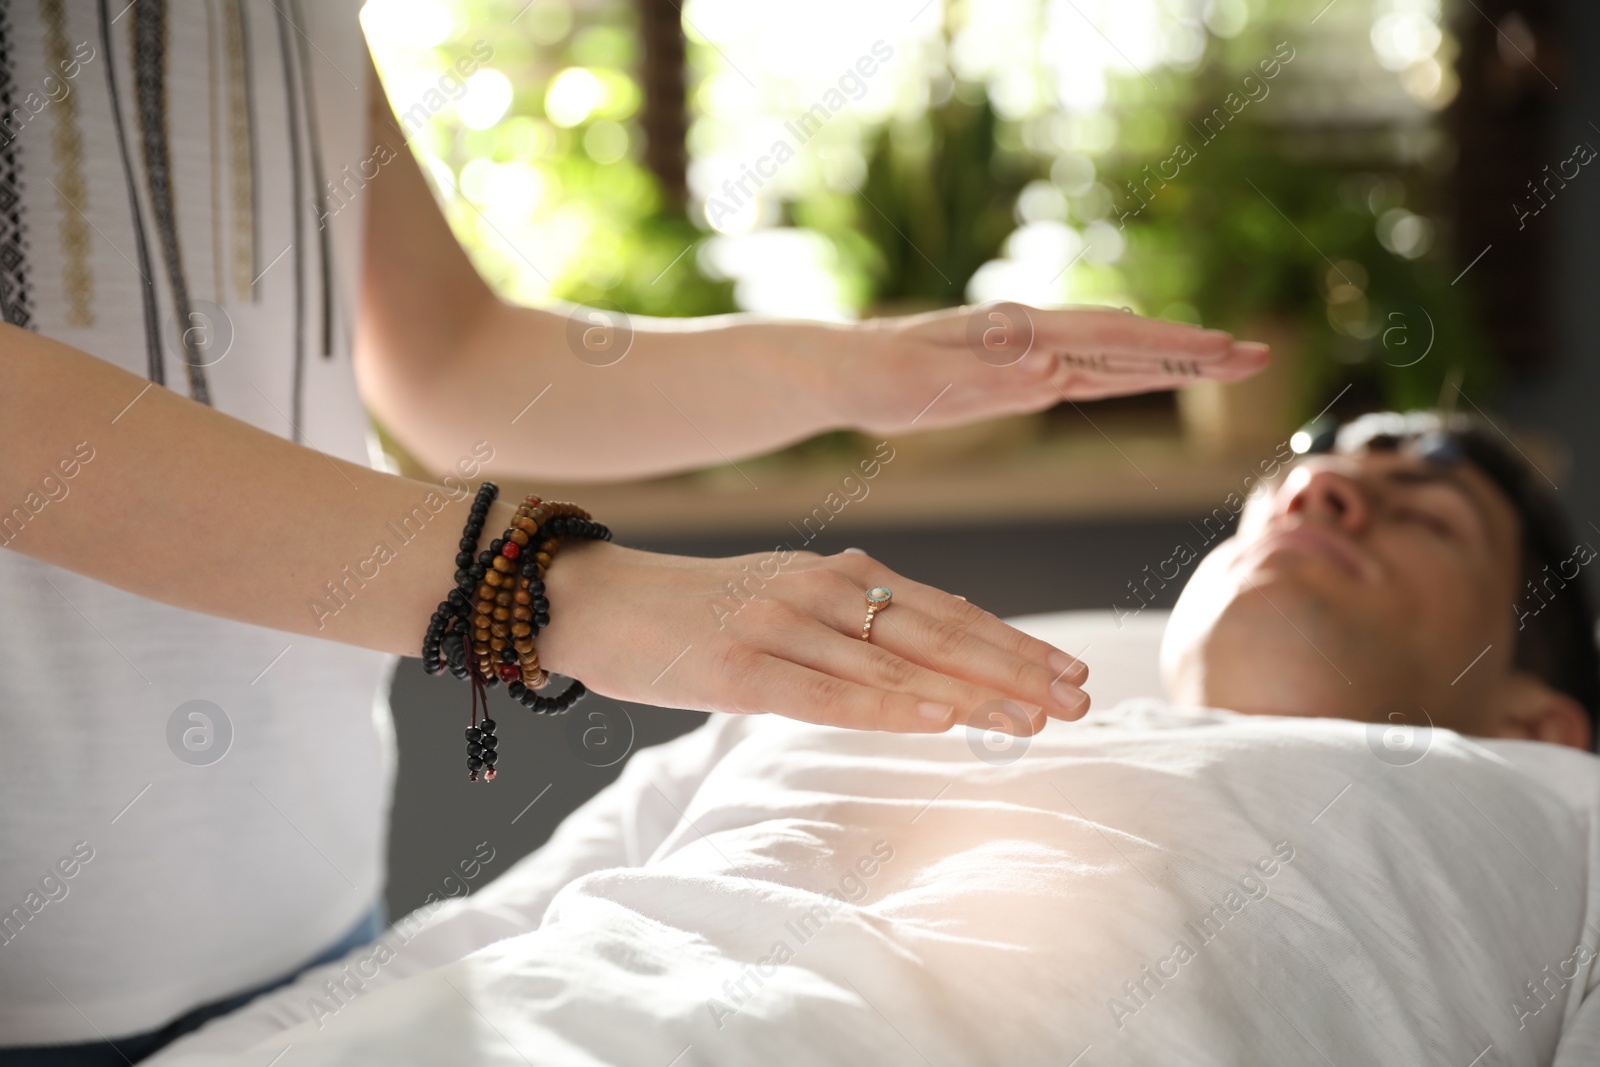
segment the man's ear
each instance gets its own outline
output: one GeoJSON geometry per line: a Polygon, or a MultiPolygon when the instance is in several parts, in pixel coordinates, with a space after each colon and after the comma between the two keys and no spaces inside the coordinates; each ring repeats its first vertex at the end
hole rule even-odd
{"type": "Polygon", "coordinates": [[[1551,687],[1536,675],[1520,670],[1514,671],[1495,688],[1487,710],[1484,734],[1490,737],[1540,741],[1571,746],[1587,751],[1591,750],[1591,727],[1587,711],[1576,699],[1551,687]]]}

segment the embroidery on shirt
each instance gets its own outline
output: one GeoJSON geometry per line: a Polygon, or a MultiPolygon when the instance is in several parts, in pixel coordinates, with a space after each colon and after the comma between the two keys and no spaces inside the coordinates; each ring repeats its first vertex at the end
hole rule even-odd
{"type": "MultiPolygon", "coordinates": [[[[14,130],[0,128],[0,311],[7,323],[33,329],[27,259],[27,240],[21,193],[21,177],[14,130]]],[[[8,5],[0,4],[0,116],[13,115],[15,89],[12,51],[14,40],[8,5]]]]}
{"type": "Polygon", "coordinates": [[[232,275],[235,290],[240,299],[254,303],[259,301],[258,279],[261,274],[254,121],[254,103],[248,20],[243,0],[223,0],[227,87],[228,139],[232,275]]]}
{"type": "Polygon", "coordinates": [[[292,228],[290,237],[294,277],[293,312],[293,375],[291,425],[292,439],[296,444],[302,441],[304,374],[304,329],[305,317],[303,244],[300,238],[300,207],[303,201],[303,183],[298,82],[294,72],[293,46],[289,37],[293,31],[287,15],[280,5],[274,4],[287,109],[287,127],[290,161],[291,213],[292,228]]]}
{"type": "MultiPolygon", "coordinates": [[[[80,127],[77,94],[69,91],[55,105],[52,144],[59,218],[58,231],[62,260],[62,281],[65,298],[67,323],[76,327],[91,327],[95,324],[93,271],[90,257],[91,233],[86,214],[89,209],[89,197],[83,169],[83,141],[80,127]]],[[[39,10],[45,26],[44,48],[49,69],[67,71],[73,62],[65,27],[64,0],[39,0],[39,10]]]]}
{"type": "Polygon", "coordinates": [[[220,83],[223,75],[221,68],[223,58],[219,43],[217,0],[204,0],[206,31],[208,147],[210,210],[210,262],[212,278],[212,299],[219,303],[226,300],[224,273],[222,184],[224,176],[224,165],[220,157],[224,147],[221,112],[223,101],[220,83]]]}
{"type": "Polygon", "coordinates": [[[98,0],[99,33],[104,54],[111,116],[128,196],[130,219],[134,233],[137,270],[141,277],[141,294],[147,353],[147,376],[153,383],[165,385],[164,364],[160,338],[160,328],[154,284],[154,276],[127,136],[116,72],[116,54],[112,44],[111,27],[114,20],[108,11],[108,0],[98,0]]]}
{"type": "MultiPolygon", "coordinates": [[[[304,26],[305,19],[299,0],[287,0],[296,20],[294,39],[297,47],[300,97],[304,107],[313,185],[313,195],[310,207],[314,218],[321,220],[327,217],[326,189],[328,185],[324,172],[315,104],[316,97],[304,26]]],[[[321,334],[323,359],[332,359],[333,353],[332,249],[327,226],[319,225],[317,229],[321,291],[321,334]]]]}
{"type": "Polygon", "coordinates": [[[166,0],[143,0],[134,8],[135,86],[146,176],[155,224],[172,293],[191,398],[206,405],[211,403],[197,331],[191,328],[197,321],[193,312],[181,254],[174,204],[168,126],[166,79],[168,32],[166,0]]]}

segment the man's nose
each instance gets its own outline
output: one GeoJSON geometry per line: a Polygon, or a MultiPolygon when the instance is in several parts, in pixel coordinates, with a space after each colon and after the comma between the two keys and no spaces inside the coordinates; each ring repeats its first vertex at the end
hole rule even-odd
{"type": "Polygon", "coordinates": [[[1302,468],[1298,479],[1291,479],[1289,496],[1283,507],[1286,514],[1300,513],[1304,518],[1325,523],[1352,534],[1358,532],[1367,521],[1369,509],[1363,490],[1355,480],[1331,468],[1302,468]]]}

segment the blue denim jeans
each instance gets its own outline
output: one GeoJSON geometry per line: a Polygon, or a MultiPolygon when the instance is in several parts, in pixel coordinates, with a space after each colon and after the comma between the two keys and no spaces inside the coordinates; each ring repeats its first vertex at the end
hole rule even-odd
{"type": "Polygon", "coordinates": [[[306,970],[334,960],[359,947],[376,941],[387,926],[385,905],[381,900],[348,934],[316,956],[283,975],[256,988],[196,1007],[156,1030],[129,1036],[78,1044],[0,1048],[0,1067],[119,1067],[138,1062],[213,1018],[233,1011],[259,996],[289,983],[306,970]]]}

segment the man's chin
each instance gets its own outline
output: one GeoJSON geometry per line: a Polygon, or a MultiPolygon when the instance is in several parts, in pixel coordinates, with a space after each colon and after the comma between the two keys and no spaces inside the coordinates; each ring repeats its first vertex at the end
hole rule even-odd
{"type": "Polygon", "coordinates": [[[1361,665],[1342,663],[1352,645],[1351,628],[1358,626],[1349,577],[1285,552],[1238,569],[1231,565],[1203,576],[1185,590],[1174,610],[1162,647],[1163,672],[1176,694],[1193,690],[1232,693],[1238,698],[1218,705],[1249,713],[1348,717],[1341,705],[1361,665]]]}
{"type": "Polygon", "coordinates": [[[1216,627],[1234,624],[1253,634],[1275,634],[1286,644],[1292,636],[1303,645],[1343,646],[1347,629],[1353,625],[1358,610],[1351,581],[1342,571],[1333,570],[1309,560],[1286,555],[1273,557],[1232,574],[1235,583],[1232,592],[1216,615],[1216,627]]]}

